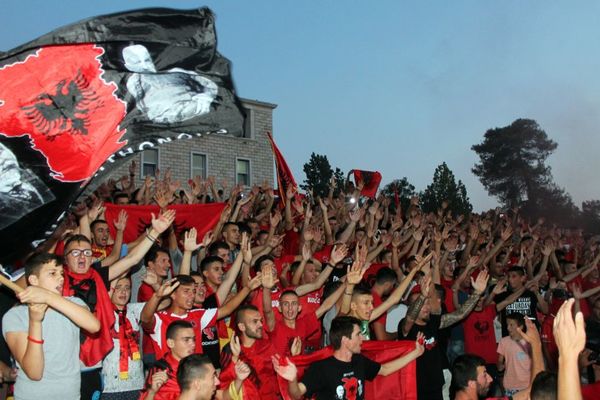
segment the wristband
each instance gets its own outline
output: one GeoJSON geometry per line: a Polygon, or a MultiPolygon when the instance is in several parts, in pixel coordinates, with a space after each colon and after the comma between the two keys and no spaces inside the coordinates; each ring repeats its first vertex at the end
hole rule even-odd
{"type": "Polygon", "coordinates": [[[44,342],[44,340],[43,339],[39,340],[35,339],[30,336],[27,336],[27,340],[33,343],[38,344],[43,344],[44,342]]]}
{"type": "Polygon", "coordinates": [[[148,232],[146,235],[146,239],[147,238],[151,241],[155,243],[157,239],[158,238],[153,238],[148,232]]]}

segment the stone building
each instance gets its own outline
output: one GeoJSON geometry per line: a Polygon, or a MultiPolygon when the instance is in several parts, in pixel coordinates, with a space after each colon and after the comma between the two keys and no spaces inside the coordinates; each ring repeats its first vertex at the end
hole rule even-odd
{"type": "MultiPolygon", "coordinates": [[[[273,186],[274,174],[274,160],[270,144],[267,137],[266,132],[273,132],[273,111],[278,105],[255,100],[241,99],[247,114],[245,132],[245,137],[238,137],[211,135],[185,140],[177,140],[136,154],[132,157],[138,165],[136,173],[136,186],[139,187],[146,174],[154,175],[156,168],[160,168],[161,174],[169,167],[174,181],[178,179],[185,188],[189,179],[198,175],[205,179],[209,176],[214,176],[219,183],[223,179],[227,179],[230,189],[233,184],[240,183],[246,186],[259,185],[266,180],[269,184],[273,186]]],[[[122,165],[112,173],[111,177],[116,179],[123,175],[127,175],[130,161],[122,165]]]]}

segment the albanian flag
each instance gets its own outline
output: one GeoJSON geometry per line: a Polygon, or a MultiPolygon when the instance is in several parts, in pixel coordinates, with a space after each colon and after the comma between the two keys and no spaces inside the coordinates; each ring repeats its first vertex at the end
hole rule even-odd
{"type": "MultiPolygon", "coordinates": [[[[282,154],[276,145],[270,132],[269,131],[267,135],[271,144],[273,153],[275,158],[277,177],[278,188],[281,204],[284,205],[287,200],[286,193],[289,187],[293,187],[297,191],[298,186],[288,165],[282,154]]],[[[298,195],[296,192],[296,198],[299,199],[298,195]]]]}
{"type": "MultiPolygon", "coordinates": [[[[372,382],[366,382],[364,399],[369,400],[385,399],[394,400],[417,400],[416,373],[416,361],[414,360],[400,370],[387,376],[378,375],[372,382]]],[[[403,356],[415,349],[415,341],[365,341],[362,345],[361,354],[370,359],[382,364],[403,356]]],[[[291,357],[291,361],[298,367],[298,380],[301,380],[302,376],[310,364],[333,355],[333,350],[331,346],[308,355],[302,355],[291,357]]],[[[286,400],[292,399],[287,390],[288,386],[287,381],[278,375],[278,382],[282,397],[286,400]]]]}
{"type": "MultiPolygon", "coordinates": [[[[204,235],[210,230],[215,227],[218,222],[222,212],[225,207],[225,203],[211,203],[209,204],[171,205],[166,208],[176,210],[176,216],[173,225],[177,237],[180,238],[184,232],[192,228],[196,228],[197,232],[197,242],[201,241],[204,235]]],[[[128,213],[127,225],[124,233],[123,242],[128,243],[132,242],[148,228],[151,227],[151,213],[157,215],[160,211],[160,207],[156,205],[138,206],[140,205],[125,205],[105,204],[105,218],[111,231],[113,238],[116,234],[114,226],[114,222],[118,219],[119,210],[124,210],[128,213]]]]}
{"type": "Polygon", "coordinates": [[[379,185],[381,181],[382,177],[380,172],[376,171],[351,170],[348,175],[352,174],[354,175],[355,183],[358,187],[362,182],[363,186],[361,191],[361,195],[372,198],[375,198],[379,185]]]}
{"type": "Polygon", "coordinates": [[[208,8],[196,10],[147,9],[96,17],[61,28],[10,51],[0,54],[0,232],[0,241],[4,246],[0,262],[10,261],[23,256],[27,250],[51,233],[66,211],[95,176],[100,181],[128,155],[174,140],[215,133],[241,136],[243,129],[244,115],[231,78],[229,61],[218,53],[213,14],[208,8]]]}

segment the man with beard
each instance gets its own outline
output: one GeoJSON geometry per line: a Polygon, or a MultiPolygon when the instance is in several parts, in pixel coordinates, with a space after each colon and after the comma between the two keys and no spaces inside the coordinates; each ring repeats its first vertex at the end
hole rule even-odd
{"type": "MultiPolygon", "coordinates": [[[[236,321],[237,327],[240,332],[240,339],[241,351],[238,358],[248,365],[252,372],[248,378],[247,383],[257,390],[262,400],[279,400],[279,391],[276,374],[271,359],[275,352],[271,342],[264,336],[263,319],[257,307],[248,304],[240,307],[237,312],[236,317],[236,321]]],[[[224,373],[221,375],[231,376],[231,373],[225,373],[228,369],[230,370],[233,366],[232,354],[234,354],[231,342],[223,349],[221,362],[224,373]]],[[[230,382],[223,378],[221,383],[226,387],[230,382]]]]}
{"type": "Polygon", "coordinates": [[[487,372],[484,359],[476,355],[469,354],[465,354],[457,357],[452,367],[452,389],[455,394],[454,400],[476,400],[480,397],[486,395],[493,380],[487,372]]]}
{"type": "Polygon", "coordinates": [[[363,400],[365,392],[365,381],[371,381],[378,375],[387,376],[399,370],[418,357],[423,354],[422,335],[418,336],[415,345],[415,349],[403,356],[381,365],[360,354],[363,338],[360,329],[360,321],[354,317],[346,316],[336,318],[332,322],[330,336],[333,349],[333,355],[310,365],[299,383],[297,379],[297,367],[288,359],[284,361],[278,357],[273,357],[273,365],[278,374],[288,381],[288,390],[293,399],[300,399],[304,395],[309,397],[314,395],[317,400],[331,399],[342,400],[363,400]]]}

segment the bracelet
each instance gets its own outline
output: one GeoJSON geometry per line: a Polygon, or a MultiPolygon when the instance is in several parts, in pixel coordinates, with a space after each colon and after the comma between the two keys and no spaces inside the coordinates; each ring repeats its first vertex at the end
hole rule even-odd
{"type": "Polygon", "coordinates": [[[39,340],[35,339],[30,336],[27,336],[27,340],[33,343],[38,344],[43,344],[44,342],[44,340],[43,339],[39,340]]]}
{"type": "Polygon", "coordinates": [[[153,242],[156,242],[157,240],[157,238],[151,236],[149,232],[146,233],[146,238],[147,238],[153,242]]]}

